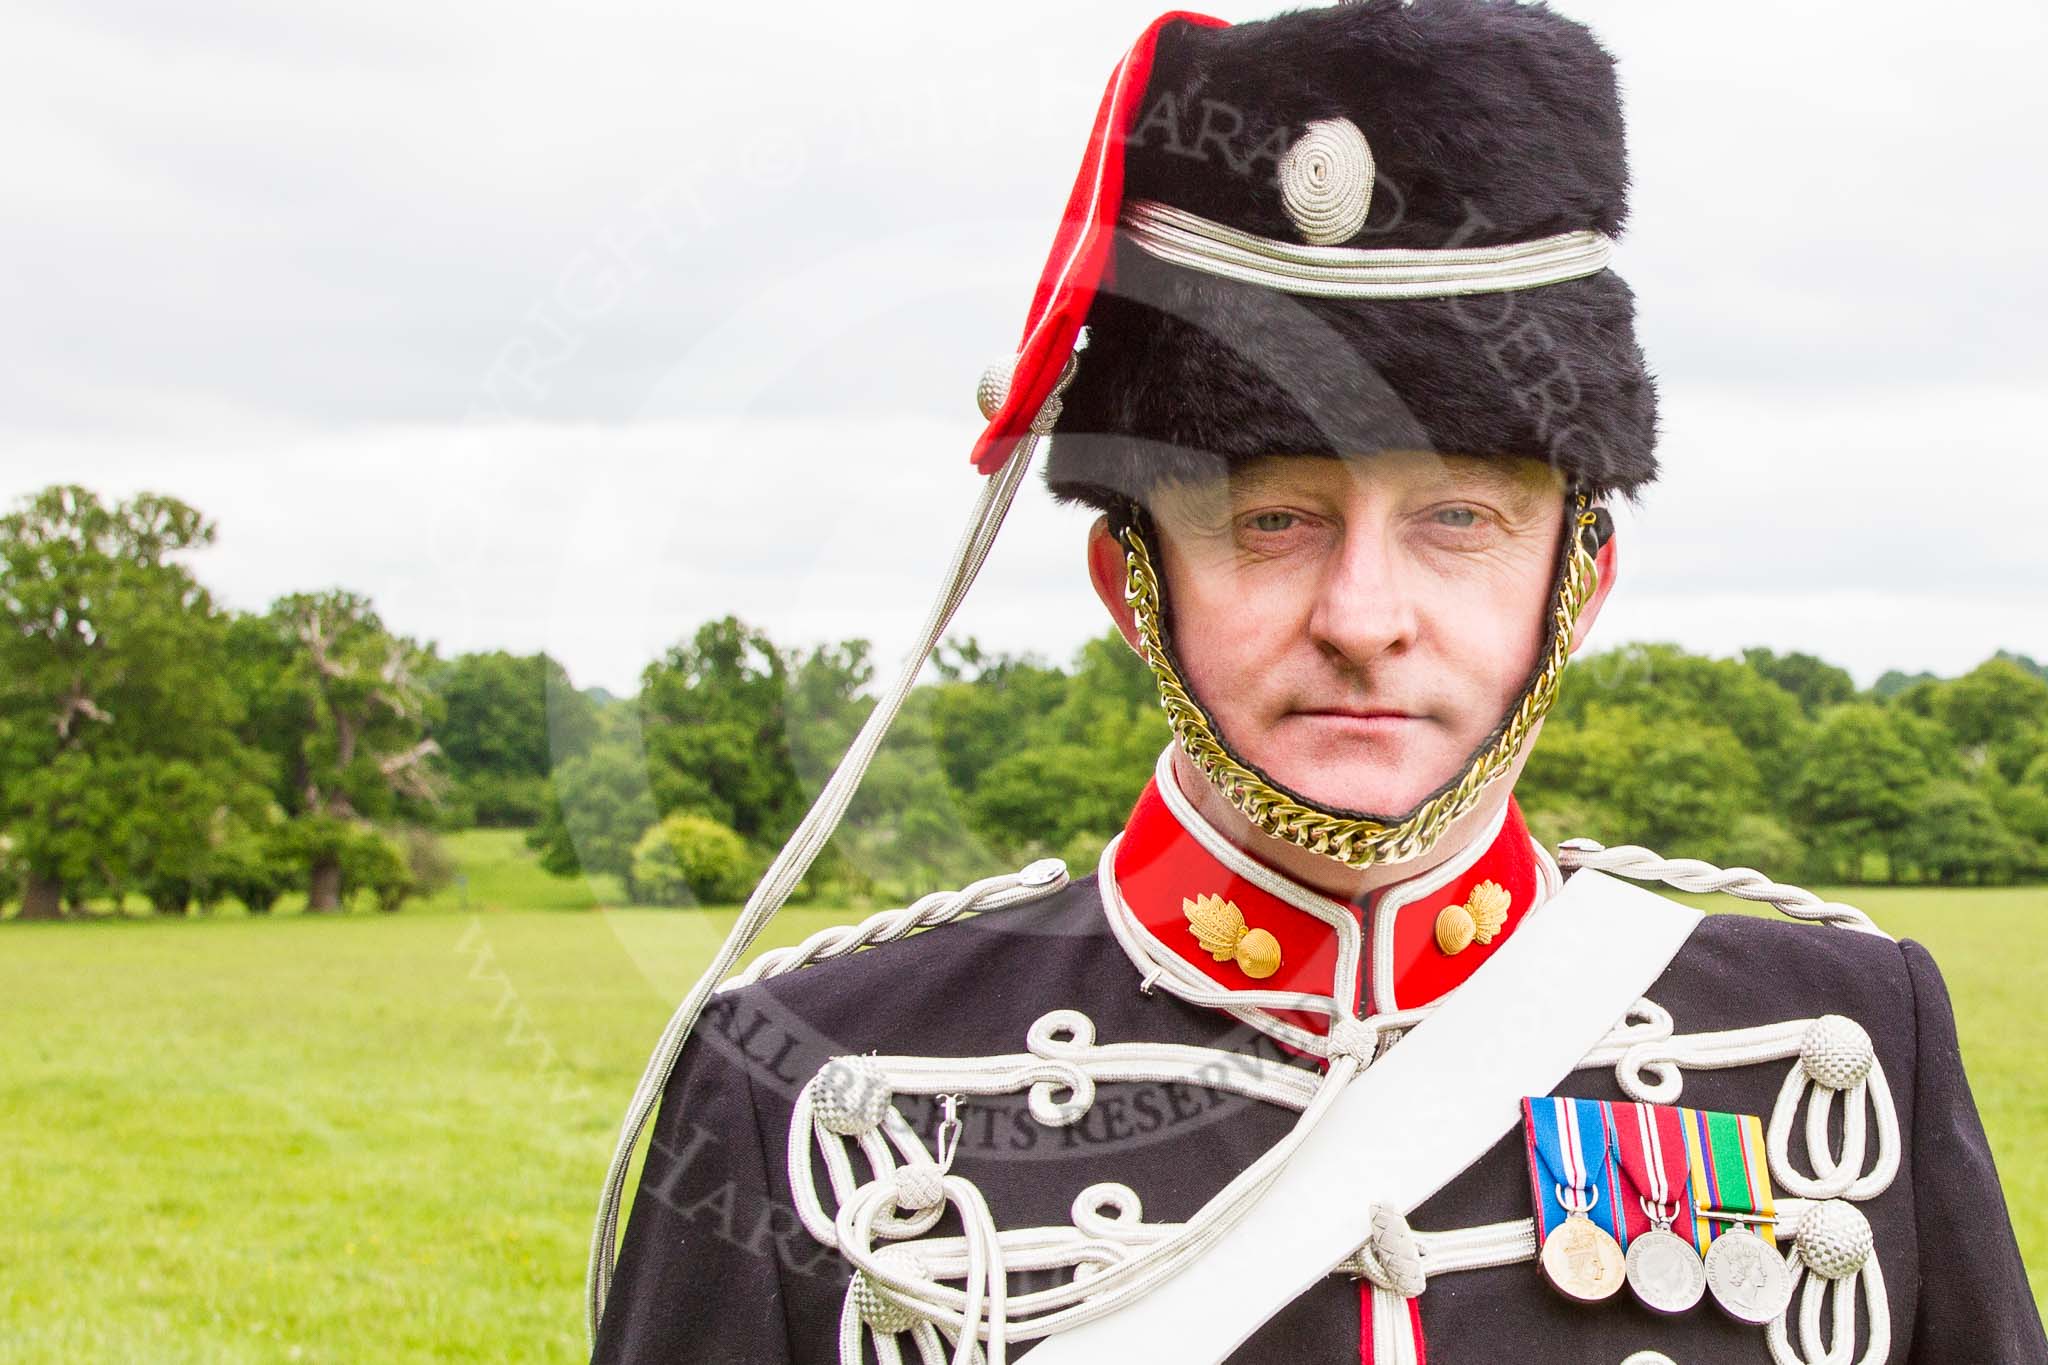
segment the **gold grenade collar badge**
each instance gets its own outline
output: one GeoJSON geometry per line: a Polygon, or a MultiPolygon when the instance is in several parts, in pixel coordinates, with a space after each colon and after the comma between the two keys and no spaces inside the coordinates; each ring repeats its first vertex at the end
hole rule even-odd
{"type": "Polygon", "coordinates": [[[1447,955],[1456,955],[1475,941],[1483,945],[1490,943],[1503,927],[1511,904],[1510,894],[1496,882],[1488,880],[1475,885],[1465,903],[1447,906],[1438,915],[1435,922],[1435,937],[1440,950],[1447,955]]]}
{"type": "Polygon", "coordinates": [[[1281,964],[1281,949],[1276,938],[1265,929],[1248,927],[1242,913],[1235,904],[1216,895],[1201,895],[1194,900],[1183,900],[1183,911],[1198,942],[1217,962],[1232,961],[1250,978],[1263,979],[1274,974],[1281,964]]]}

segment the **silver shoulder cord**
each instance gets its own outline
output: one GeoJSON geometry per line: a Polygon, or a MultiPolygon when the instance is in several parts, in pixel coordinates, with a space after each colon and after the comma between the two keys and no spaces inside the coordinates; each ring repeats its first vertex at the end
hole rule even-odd
{"type": "Polygon", "coordinates": [[[835,830],[887,732],[982,567],[1041,441],[1059,416],[1062,392],[1075,373],[1076,359],[1070,356],[1053,390],[1003,466],[984,483],[919,637],[894,684],[883,696],[805,816],[763,876],[713,960],[677,1008],[658,1041],[629,1104],[605,1179],[590,1246],[586,1284],[586,1328],[593,1345],[612,1281],[626,1180],[638,1138],[655,1110],[691,1030],[713,993],[794,889],[835,830]]]}

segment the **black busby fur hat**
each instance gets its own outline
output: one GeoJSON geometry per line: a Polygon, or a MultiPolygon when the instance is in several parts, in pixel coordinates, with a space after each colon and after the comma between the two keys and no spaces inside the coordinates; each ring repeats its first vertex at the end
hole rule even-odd
{"type": "MultiPolygon", "coordinates": [[[[1544,460],[1592,494],[1632,494],[1655,477],[1656,390],[1633,332],[1633,293],[1612,270],[1525,288],[1442,297],[1324,298],[1233,279],[1155,258],[1118,228],[1107,274],[1086,317],[1087,341],[1055,427],[1046,480],[1058,497],[1107,508],[1162,481],[1213,474],[1234,461],[1269,454],[1339,455],[1394,448],[1544,460]]],[[[1626,219],[1628,179],[1614,61],[1585,27],[1539,3],[1489,0],[1365,0],[1215,29],[1179,22],[1161,32],[1149,82],[1125,142],[1125,204],[1149,199],[1259,237],[1300,242],[1276,178],[1282,156],[1312,121],[1347,118],[1369,141],[1375,172],[1364,223],[1337,247],[1425,249],[1496,246],[1587,229],[1615,237],[1626,219]]]]}

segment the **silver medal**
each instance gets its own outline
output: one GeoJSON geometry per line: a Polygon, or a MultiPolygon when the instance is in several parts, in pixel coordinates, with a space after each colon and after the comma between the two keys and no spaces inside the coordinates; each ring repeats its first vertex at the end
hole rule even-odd
{"type": "Polygon", "coordinates": [[[1664,1227],[1655,1227],[1630,1240],[1625,1259],[1626,1281],[1638,1300],[1654,1311],[1669,1315],[1684,1313],[1700,1302],[1707,1285],[1707,1270],[1691,1244],[1664,1227]]]}
{"type": "Polygon", "coordinates": [[[1722,1309],[1738,1320],[1753,1325],[1764,1325],[1778,1318],[1785,1310],[1793,1290],[1792,1275],[1783,1258],[1757,1234],[1744,1227],[1734,1227],[1713,1239],[1703,1265],[1708,1289],[1722,1309]]]}

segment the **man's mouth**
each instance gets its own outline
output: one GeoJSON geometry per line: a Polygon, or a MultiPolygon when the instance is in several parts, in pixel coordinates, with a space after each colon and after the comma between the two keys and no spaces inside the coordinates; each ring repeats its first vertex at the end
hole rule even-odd
{"type": "Polygon", "coordinates": [[[1423,719],[1418,714],[1391,707],[1369,707],[1337,706],[1302,708],[1292,713],[1295,717],[1312,721],[1320,728],[1339,734],[1347,733],[1358,737],[1389,736],[1406,732],[1409,727],[1423,719]]]}

